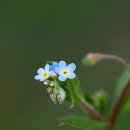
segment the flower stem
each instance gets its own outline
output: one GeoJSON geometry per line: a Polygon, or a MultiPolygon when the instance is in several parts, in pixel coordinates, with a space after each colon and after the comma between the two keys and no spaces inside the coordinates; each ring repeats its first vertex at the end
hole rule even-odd
{"type": "Polygon", "coordinates": [[[87,112],[91,115],[91,118],[92,116],[95,120],[100,121],[104,118],[93,108],[94,107],[90,105],[92,104],[90,104],[86,101],[84,100],[86,99],[80,98],[80,106],[87,112]]]}
{"type": "MultiPolygon", "coordinates": [[[[119,96],[120,97],[116,100],[118,101],[116,102],[114,107],[110,118],[109,123],[108,129],[110,130],[114,130],[115,128],[115,124],[117,119],[122,106],[124,102],[126,96],[130,87],[130,76],[129,79],[124,87],[124,88],[119,96]]],[[[114,55],[107,54],[97,53],[92,53],[99,57],[101,58],[99,59],[106,60],[104,59],[109,60],[113,60],[118,62],[122,64],[128,71],[130,74],[130,69],[129,65],[125,60],[118,56],[114,55]]]]}
{"type": "Polygon", "coordinates": [[[122,64],[122,66],[123,64],[125,68],[128,69],[128,70],[130,74],[130,68],[128,64],[125,60],[118,56],[114,55],[106,54],[98,53],[94,53],[94,54],[99,56],[101,58],[105,60],[105,59],[109,60],[113,60],[118,62],[122,64]]]}
{"type": "MultiPolygon", "coordinates": [[[[117,100],[117,102],[116,102],[111,115],[109,122],[109,130],[114,130],[115,128],[115,124],[117,119],[123,103],[124,103],[124,101],[130,87],[130,77],[129,79],[125,85],[124,88],[119,96],[117,100]]],[[[128,71],[130,74],[130,69],[129,65],[125,60],[118,56],[106,54],[100,54],[99,52],[100,57],[101,55],[103,59],[114,60],[124,65],[124,66],[128,71]]]]}
{"type": "Polygon", "coordinates": [[[116,121],[120,111],[122,105],[124,101],[125,97],[126,96],[130,86],[130,77],[126,84],[118,99],[112,112],[112,116],[111,116],[109,124],[110,126],[110,130],[113,130],[115,126],[116,121]]]}

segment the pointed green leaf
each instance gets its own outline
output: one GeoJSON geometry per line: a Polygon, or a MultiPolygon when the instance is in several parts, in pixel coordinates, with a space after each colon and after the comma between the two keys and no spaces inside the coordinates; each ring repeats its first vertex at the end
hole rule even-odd
{"type": "Polygon", "coordinates": [[[88,130],[105,130],[105,123],[104,122],[100,122],[86,118],[86,117],[73,116],[70,116],[66,117],[62,117],[57,119],[57,121],[61,124],[59,125],[63,125],[75,127],[88,130]]]}
{"type": "Polygon", "coordinates": [[[74,78],[76,79],[69,80],[69,79],[66,81],[64,86],[63,87],[65,91],[67,96],[66,97],[68,98],[66,98],[72,105],[78,102],[79,100],[80,93],[79,88],[79,82],[78,78],[74,78]]]}
{"type": "MultiPolygon", "coordinates": [[[[128,71],[126,70],[122,75],[120,78],[118,83],[116,87],[115,94],[115,95],[116,100],[119,96],[125,85],[130,77],[130,75],[128,71]]],[[[127,94],[123,105],[122,108],[121,112],[126,112],[124,111],[130,110],[130,88],[129,91],[127,94]]]]}
{"type": "Polygon", "coordinates": [[[97,92],[93,95],[94,102],[94,106],[96,109],[96,111],[97,109],[99,113],[104,116],[107,117],[109,113],[111,104],[110,103],[110,98],[108,94],[105,90],[101,90],[97,92]]]}
{"type": "Polygon", "coordinates": [[[115,94],[116,99],[120,94],[128,80],[130,76],[128,71],[126,69],[126,72],[125,70],[119,79],[118,83],[116,87],[115,94]]]}
{"type": "Polygon", "coordinates": [[[108,116],[110,109],[111,103],[110,102],[110,98],[108,94],[105,90],[101,90],[99,91],[95,92],[97,93],[92,94],[84,93],[83,95],[84,99],[88,102],[102,115],[106,117],[108,116]]]}

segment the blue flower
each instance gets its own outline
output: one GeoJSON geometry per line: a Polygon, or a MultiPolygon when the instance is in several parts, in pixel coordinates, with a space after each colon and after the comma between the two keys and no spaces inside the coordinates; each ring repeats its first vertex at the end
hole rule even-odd
{"type": "Polygon", "coordinates": [[[59,66],[58,62],[52,62],[52,65],[49,66],[49,68],[51,71],[55,71],[55,68],[59,66]]]}
{"type": "Polygon", "coordinates": [[[45,67],[45,69],[41,68],[39,68],[37,72],[39,74],[34,77],[36,81],[37,80],[41,81],[41,82],[46,80],[51,74],[51,71],[49,69],[49,64],[46,64],[45,67]]]}
{"type": "Polygon", "coordinates": [[[58,79],[63,82],[64,81],[68,78],[70,79],[74,79],[76,76],[76,74],[74,72],[76,68],[76,65],[73,63],[72,63],[67,66],[66,62],[64,61],[60,61],[59,64],[59,66],[55,68],[55,72],[59,75],[58,79]]]}

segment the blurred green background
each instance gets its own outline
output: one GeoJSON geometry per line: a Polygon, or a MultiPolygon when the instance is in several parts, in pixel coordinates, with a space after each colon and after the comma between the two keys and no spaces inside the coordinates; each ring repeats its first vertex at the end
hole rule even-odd
{"type": "MultiPolygon", "coordinates": [[[[69,109],[67,105],[55,105],[51,102],[44,86],[33,79],[36,74],[36,71],[39,67],[44,66],[47,60],[66,60],[68,63],[73,62],[77,64],[77,74],[81,82],[81,89],[90,92],[94,92],[99,89],[103,88],[111,94],[112,98],[115,84],[116,85],[119,76],[123,70],[122,66],[115,63],[106,61],[92,68],[86,67],[81,64],[81,59],[89,52],[101,52],[115,54],[125,58],[128,61],[130,61],[130,2],[123,1],[113,2],[106,1],[102,2],[96,2],[81,0],[80,1],[72,0],[67,1],[61,0],[57,1],[53,0],[39,0],[35,1],[29,0],[22,1],[10,0],[0,1],[0,74],[0,129],[5,130],[79,130],[67,127],[59,128],[55,118],[66,115],[75,114],[79,115],[84,113],[79,108],[69,109]]],[[[127,113],[121,117],[123,118],[118,120],[118,130],[123,130],[121,129],[129,130],[130,113],[127,113]]]]}

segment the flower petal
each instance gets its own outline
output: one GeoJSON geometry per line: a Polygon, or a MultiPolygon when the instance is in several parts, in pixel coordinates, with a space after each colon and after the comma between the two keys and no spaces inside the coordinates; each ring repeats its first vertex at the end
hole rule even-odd
{"type": "Polygon", "coordinates": [[[43,68],[39,68],[37,71],[37,72],[39,75],[43,73],[45,70],[43,68]]]}
{"type": "Polygon", "coordinates": [[[49,69],[49,64],[46,64],[45,67],[45,71],[47,71],[48,73],[49,69]]]}
{"type": "Polygon", "coordinates": [[[48,75],[49,73],[49,76],[51,76],[51,74],[55,71],[49,71],[48,75]]]}
{"type": "Polygon", "coordinates": [[[40,80],[41,76],[39,75],[37,75],[33,78],[35,78],[35,80],[40,80]]]}
{"type": "Polygon", "coordinates": [[[67,68],[68,70],[72,72],[75,71],[76,67],[77,66],[73,63],[72,63],[68,65],[67,68]]]}
{"type": "Polygon", "coordinates": [[[46,80],[46,79],[41,77],[40,80],[41,82],[46,80]]]}
{"type": "Polygon", "coordinates": [[[68,76],[69,79],[74,79],[76,76],[76,74],[74,73],[70,73],[68,76]]]}
{"type": "Polygon", "coordinates": [[[51,64],[49,67],[50,71],[53,71],[53,66],[51,64]]]}
{"type": "Polygon", "coordinates": [[[65,67],[66,69],[66,62],[64,61],[60,61],[59,63],[59,67],[64,69],[65,67]]]}
{"type": "Polygon", "coordinates": [[[57,78],[61,81],[65,81],[66,79],[66,77],[60,76],[57,78]]]}
{"type": "Polygon", "coordinates": [[[57,67],[56,66],[55,71],[59,76],[60,74],[60,72],[59,67],[57,67]]]}
{"type": "Polygon", "coordinates": [[[53,63],[53,67],[58,67],[59,66],[58,62],[53,62],[52,65],[53,63]]]}

